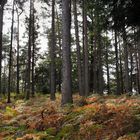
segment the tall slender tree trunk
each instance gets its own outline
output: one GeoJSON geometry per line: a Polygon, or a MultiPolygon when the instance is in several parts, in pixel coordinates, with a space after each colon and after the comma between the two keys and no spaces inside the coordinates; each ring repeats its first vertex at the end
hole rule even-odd
{"type": "Polygon", "coordinates": [[[82,30],[82,46],[83,44],[82,51],[82,72],[83,86],[83,93],[85,97],[85,61],[84,57],[85,59],[85,55],[84,42],[85,44],[84,39],[85,34],[84,31],[85,33],[84,26],[84,11],[85,13],[84,8],[84,0],[82,3],[83,8],[82,11],[82,16],[83,20],[82,23],[83,21],[82,25],[83,23],[82,30]]]}
{"type": "Polygon", "coordinates": [[[109,95],[111,91],[110,90],[110,74],[109,70],[108,57],[108,52],[106,52],[106,64],[107,68],[106,66],[107,70],[107,89],[109,95]]]}
{"type": "Polygon", "coordinates": [[[134,38],[135,50],[134,57],[135,55],[136,67],[137,74],[136,79],[135,83],[136,81],[136,85],[137,87],[136,88],[138,93],[140,94],[140,89],[139,76],[139,68],[138,55],[138,48],[137,44],[138,46],[136,39],[136,32],[134,28],[134,38]]]}
{"type": "Polygon", "coordinates": [[[19,88],[19,46],[20,48],[19,43],[19,22],[20,24],[19,17],[20,16],[17,10],[17,79],[16,92],[18,95],[20,93],[19,88]]]}
{"type": "Polygon", "coordinates": [[[116,94],[119,95],[120,95],[120,82],[119,69],[119,63],[118,50],[118,46],[117,33],[116,28],[114,32],[115,34],[114,33],[115,43],[115,56],[116,70],[116,81],[117,85],[116,94]]]}
{"type": "MultiPolygon", "coordinates": [[[[61,56],[62,49],[62,45],[61,34],[60,23],[59,19],[58,12],[56,12],[57,22],[58,35],[58,39],[59,51],[59,59],[62,59],[62,54],[61,56]]],[[[62,79],[62,75],[61,62],[59,63],[58,72],[58,80],[59,78],[58,83],[58,91],[61,92],[61,85],[62,79]]]]}
{"type": "Polygon", "coordinates": [[[34,6],[34,0],[33,0],[33,4],[31,5],[33,5],[32,18],[32,98],[34,96],[35,92],[35,79],[34,75],[35,69],[35,19],[34,15],[35,17],[34,13],[34,9],[35,11],[34,6]]]}
{"type": "Polygon", "coordinates": [[[123,33],[123,38],[124,52],[124,59],[125,73],[124,86],[125,84],[125,92],[128,93],[129,93],[130,88],[129,79],[129,74],[128,61],[128,50],[127,41],[126,30],[124,26],[123,33]]]}
{"type": "Polygon", "coordinates": [[[138,31],[137,36],[138,34],[137,38],[138,40],[137,44],[138,56],[138,68],[139,66],[138,70],[139,76],[138,74],[139,86],[139,90],[140,88],[140,27],[138,27],[138,29],[137,33],[138,31]]]}
{"type": "Polygon", "coordinates": [[[81,50],[79,42],[79,30],[78,26],[77,13],[77,0],[73,0],[73,5],[74,17],[75,31],[76,42],[77,52],[77,59],[78,73],[78,79],[79,91],[79,95],[83,96],[83,89],[82,78],[82,74],[81,59],[81,50]]]}
{"type": "Polygon", "coordinates": [[[88,72],[89,74],[88,61],[88,43],[87,28],[87,13],[86,6],[86,2],[87,1],[83,0],[83,25],[84,35],[83,33],[84,37],[84,41],[83,39],[84,43],[83,42],[84,55],[84,59],[83,57],[84,61],[84,81],[85,79],[84,86],[84,92],[85,96],[88,96],[89,94],[89,77],[88,72]]]}
{"type": "Polygon", "coordinates": [[[51,41],[50,53],[51,59],[51,65],[50,63],[51,69],[51,94],[50,98],[51,100],[55,100],[56,96],[55,98],[56,86],[56,78],[54,77],[56,77],[55,62],[55,51],[56,39],[55,35],[56,37],[55,32],[55,0],[52,0],[52,26],[51,41]]]}
{"type": "MultiPolygon", "coordinates": [[[[3,72],[4,70],[4,75],[3,84],[4,84],[2,88],[2,92],[5,96],[7,90],[6,81],[7,81],[6,76],[6,58],[4,61],[4,67],[3,72]]],[[[6,57],[6,54],[4,54],[5,56],[3,57],[6,57]]]]}
{"type": "Polygon", "coordinates": [[[13,0],[12,9],[12,18],[11,31],[11,37],[10,48],[10,52],[9,65],[9,71],[8,84],[8,94],[7,103],[10,103],[11,101],[10,97],[11,87],[11,77],[12,63],[12,55],[13,41],[13,33],[14,19],[14,7],[15,1],[13,0]]]}
{"type": "Polygon", "coordinates": [[[103,66],[102,62],[103,64],[102,59],[102,48],[101,39],[101,35],[102,34],[98,33],[98,73],[99,71],[98,78],[98,82],[99,80],[98,87],[98,93],[102,95],[103,93],[103,88],[104,84],[103,77],[103,66]]]}
{"type": "Polygon", "coordinates": [[[71,70],[71,35],[70,31],[71,27],[71,0],[62,0],[62,50],[63,60],[62,58],[63,69],[62,86],[62,105],[69,103],[70,103],[74,102],[72,100],[72,87],[71,70]]]}
{"type": "Polygon", "coordinates": [[[122,54],[120,42],[120,38],[119,40],[119,51],[120,57],[119,55],[120,65],[120,87],[121,91],[120,91],[122,95],[124,92],[124,86],[123,73],[123,69],[122,58],[122,54]]]}
{"type": "Polygon", "coordinates": [[[95,36],[94,43],[95,41],[94,46],[94,55],[93,68],[93,76],[94,74],[93,81],[93,92],[96,93],[97,93],[97,78],[98,80],[97,73],[97,38],[95,33],[95,36]]]}
{"type": "Polygon", "coordinates": [[[26,99],[28,100],[30,98],[31,88],[31,50],[32,40],[31,42],[32,36],[31,38],[32,34],[32,27],[31,29],[32,23],[32,19],[31,21],[32,17],[32,0],[30,0],[30,9],[29,24],[29,36],[28,51],[28,57],[27,72],[27,85],[26,89],[27,87],[26,92],[26,99]]]}
{"type": "Polygon", "coordinates": [[[137,85],[136,89],[137,87],[137,91],[140,95],[140,89],[139,76],[139,68],[138,59],[137,50],[135,53],[136,67],[137,72],[136,79],[136,87],[137,85]]]}
{"type": "Polygon", "coordinates": [[[133,52],[131,50],[130,54],[131,52],[130,57],[130,63],[131,67],[130,74],[130,90],[132,93],[133,87],[133,62],[134,64],[133,57],[133,52]]]}
{"type": "Polygon", "coordinates": [[[1,79],[2,71],[2,36],[3,32],[2,34],[3,30],[3,14],[4,6],[2,5],[0,5],[0,95],[2,92],[2,85],[1,87],[2,83],[1,79]]]}
{"type": "Polygon", "coordinates": [[[89,67],[89,72],[90,70],[89,75],[89,92],[93,93],[91,92],[93,92],[94,78],[93,68],[94,62],[94,38],[92,34],[90,37],[90,59],[91,59],[89,67]]]}
{"type": "MultiPolygon", "coordinates": [[[[106,51],[106,55],[105,58],[106,62],[107,76],[107,90],[109,95],[110,93],[110,77],[109,66],[109,62],[108,49],[107,43],[105,41],[105,45],[106,49],[105,47],[106,51]]],[[[107,38],[107,35],[106,36],[107,38]]]]}

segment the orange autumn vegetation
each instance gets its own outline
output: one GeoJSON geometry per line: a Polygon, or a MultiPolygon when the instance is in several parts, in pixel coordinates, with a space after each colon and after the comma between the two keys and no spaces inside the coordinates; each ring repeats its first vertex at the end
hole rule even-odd
{"type": "Polygon", "coordinates": [[[51,101],[44,95],[38,96],[28,101],[20,100],[15,101],[11,104],[6,104],[5,101],[0,102],[0,140],[4,139],[11,140],[32,140],[30,139],[37,140],[75,140],[140,140],[140,97],[135,97],[119,96],[121,97],[109,96],[102,97],[100,96],[91,96],[86,99],[82,98],[77,95],[74,95],[74,104],[65,106],[66,107],[61,107],[61,96],[57,95],[57,101],[51,101]]]}

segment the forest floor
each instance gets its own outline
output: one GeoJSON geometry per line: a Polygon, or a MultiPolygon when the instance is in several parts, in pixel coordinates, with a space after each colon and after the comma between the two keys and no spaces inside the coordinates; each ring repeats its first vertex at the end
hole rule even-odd
{"type": "Polygon", "coordinates": [[[85,100],[76,95],[74,97],[74,104],[65,106],[66,107],[61,107],[61,95],[57,95],[57,101],[50,101],[47,95],[39,95],[28,101],[22,100],[22,99],[14,101],[10,104],[8,104],[4,101],[0,101],[0,140],[140,140],[140,97],[136,96],[137,97],[118,96],[120,97],[112,96],[107,96],[103,97],[95,95],[89,97],[85,100]]]}

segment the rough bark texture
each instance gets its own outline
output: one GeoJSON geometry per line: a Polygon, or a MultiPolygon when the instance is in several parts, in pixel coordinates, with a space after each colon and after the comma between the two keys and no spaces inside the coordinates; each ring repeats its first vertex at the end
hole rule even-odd
{"type": "Polygon", "coordinates": [[[71,38],[70,40],[71,36],[70,32],[71,24],[71,0],[62,0],[62,51],[63,57],[62,61],[63,67],[62,86],[62,105],[69,103],[72,103],[72,88],[71,71],[71,51],[70,53],[71,47],[71,38]]]}
{"type": "Polygon", "coordinates": [[[119,63],[118,50],[118,45],[117,36],[117,32],[115,29],[115,36],[114,34],[115,40],[115,56],[116,70],[116,81],[117,85],[116,94],[119,95],[120,93],[120,80],[119,76],[120,78],[119,73],[119,63]]]}
{"type": "Polygon", "coordinates": [[[12,55],[13,41],[13,34],[14,20],[14,7],[15,1],[13,0],[12,11],[12,18],[11,31],[11,37],[10,48],[10,52],[9,65],[9,71],[8,84],[8,95],[7,102],[10,103],[11,101],[10,97],[11,87],[11,77],[12,63],[12,55]]]}
{"type": "Polygon", "coordinates": [[[132,92],[133,88],[133,70],[134,66],[132,65],[134,65],[133,56],[132,50],[130,53],[131,53],[130,56],[130,67],[131,65],[130,74],[130,92],[132,92]]]}
{"type": "Polygon", "coordinates": [[[97,93],[97,39],[95,34],[95,38],[94,41],[95,39],[94,48],[94,55],[93,68],[93,76],[94,74],[93,81],[93,93],[97,93]]]}
{"type": "Polygon", "coordinates": [[[138,81],[139,86],[138,84],[139,87],[138,88],[140,93],[140,26],[138,29],[138,35],[137,33],[138,39],[138,44],[137,42],[138,47],[137,45],[138,55],[138,68],[139,66],[138,71],[138,79],[139,83],[138,81]]]}
{"type": "Polygon", "coordinates": [[[83,21],[84,35],[84,43],[83,47],[84,51],[84,81],[85,79],[84,86],[84,92],[85,96],[88,96],[89,94],[89,77],[88,72],[89,74],[88,61],[88,43],[87,28],[87,15],[86,6],[86,2],[87,1],[83,0],[83,21]]]}
{"type": "Polygon", "coordinates": [[[121,90],[120,91],[122,95],[124,92],[124,84],[123,71],[122,58],[122,53],[121,49],[120,40],[119,41],[119,51],[120,57],[119,55],[120,63],[119,61],[120,65],[120,88],[121,90]]]}
{"type": "Polygon", "coordinates": [[[61,88],[62,78],[62,71],[61,67],[62,53],[62,43],[61,34],[60,23],[58,14],[56,11],[57,22],[58,36],[58,40],[59,50],[58,48],[59,56],[60,61],[59,59],[60,62],[58,68],[58,91],[61,92],[61,88]]]}
{"type": "Polygon", "coordinates": [[[34,0],[33,1],[33,6],[32,19],[32,96],[34,96],[35,92],[35,79],[34,75],[35,67],[35,19],[34,15],[35,17],[34,12],[34,0]]]}
{"type": "Polygon", "coordinates": [[[0,95],[2,93],[2,89],[1,84],[2,83],[1,80],[2,64],[2,38],[3,24],[3,7],[4,9],[3,5],[0,5],[0,95]]]}
{"type": "Polygon", "coordinates": [[[123,36],[124,50],[124,60],[125,74],[124,84],[125,86],[125,92],[128,93],[129,93],[129,86],[130,88],[129,79],[129,74],[128,61],[128,52],[127,39],[125,28],[123,30],[123,36]]]}
{"type": "Polygon", "coordinates": [[[76,42],[77,52],[77,59],[78,73],[78,79],[79,91],[79,95],[83,96],[83,89],[82,78],[82,74],[81,59],[81,50],[79,42],[79,30],[78,26],[77,13],[77,0],[73,0],[73,5],[74,17],[75,31],[76,42]]]}
{"type": "Polygon", "coordinates": [[[51,41],[50,53],[51,59],[51,97],[50,95],[51,100],[55,100],[56,85],[56,79],[55,72],[56,74],[55,67],[55,47],[56,43],[54,42],[56,42],[55,35],[55,0],[52,0],[52,26],[51,41]]]}
{"type": "Polygon", "coordinates": [[[2,69],[2,48],[3,42],[2,44],[3,39],[2,34],[3,36],[3,15],[4,7],[7,2],[7,0],[1,0],[0,3],[0,95],[2,92],[2,86],[1,88],[2,83],[1,79],[2,69]]]}
{"type": "Polygon", "coordinates": [[[20,93],[19,88],[19,21],[20,23],[19,19],[19,15],[17,10],[17,85],[16,89],[17,87],[16,92],[18,95],[20,93]]]}
{"type": "Polygon", "coordinates": [[[108,49],[107,43],[105,42],[106,51],[106,55],[105,58],[106,62],[107,76],[107,89],[109,95],[110,93],[110,75],[109,66],[109,62],[108,49]]]}
{"type": "Polygon", "coordinates": [[[136,37],[136,32],[134,28],[134,36],[135,34],[134,39],[135,48],[136,50],[134,54],[136,63],[136,67],[137,75],[135,83],[136,81],[136,89],[140,95],[140,89],[139,76],[140,78],[139,73],[139,67],[138,54],[138,50],[137,52],[138,49],[136,37]]]}
{"type": "Polygon", "coordinates": [[[32,20],[31,22],[32,10],[32,0],[30,0],[30,11],[29,26],[29,36],[28,51],[28,57],[27,72],[27,85],[26,89],[27,87],[26,92],[26,99],[28,100],[30,98],[31,88],[31,43],[32,45],[31,41],[31,37],[32,35],[31,30],[32,20]]]}
{"type": "Polygon", "coordinates": [[[98,36],[98,83],[99,81],[98,86],[98,92],[99,94],[103,94],[103,88],[104,84],[103,77],[103,66],[102,62],[103,64],[102,59],[102,50],[101,37],[101,33],[99,33],[98,36]]]}

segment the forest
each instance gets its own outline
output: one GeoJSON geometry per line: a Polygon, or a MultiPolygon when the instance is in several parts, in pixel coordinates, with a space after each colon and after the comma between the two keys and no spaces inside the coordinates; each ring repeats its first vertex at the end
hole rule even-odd
{"type": "Polygon", "coordinates": [[[140,140],[140,0],[0,0],[0,140],[140,140]]]}

